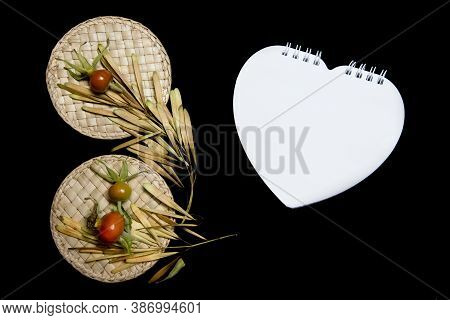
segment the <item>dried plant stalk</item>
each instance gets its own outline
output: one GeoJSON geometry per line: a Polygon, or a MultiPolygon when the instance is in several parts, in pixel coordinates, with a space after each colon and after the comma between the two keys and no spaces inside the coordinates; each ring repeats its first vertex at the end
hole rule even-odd
{"type": "Polygon", "coordinates": [[[154,140],[156,142],[168,152],[166,153],[171,153],[172,155],[176,157],[180,160],[183,160],[171,146],[161,137],[157,136],[154,140]]]}
{"type": "MultiPolygon", "coordinates": [[[[149,214],[154,214],[158,215],[160,219],[163,219],[162,216],[171,217],[169,218],[181,219],[192,220],[194,219],[187,218],[184,216],[173,213],[168,211],[155,209],[149,208],[145,209],[141,208],[143,211],[148,213],[149,214]]],[[[168,219],[169,222],[165,221],[168,223],[172,223],[172,220],[168,219]]]]}
{"type": "Polygon", "coordinates": [[[126,253],[121,253],[123,254],[107,255],[103,254],[102,256],[98,257],[93,257],[86,260],[85,262],[88,263],[99,261],[106,260],[119,257],[124,257],[130,255],[126,253]]]}
{"type": "Polygon", "coordinates": [[[203,240],[207,240],[206,238],[194,231],[188,228],[184,227],[182,229],[188,233],[189,233],[194,236],[203,240]]]}
{"type": "MultiPolygon", "coordinates": [[[[134,108],[125,108],[127,111],[133,114],[139,118],[140,119],[145,120],[149,120],[149,119],[146,114],[142,111],[134,108]]],[[[158,126],[156,125],[154,126],[158,128],[158,126]]],[[[153,123],[152,121],[149,122],[153,123]]]]}
{"type": "MultiPolygon", "coordinates": [[[[138,157],[164,178],[183,188],[179,170],[184,170],[189,176],[191,189],[187,207],[184,209],[152,183],[143,183],[144,188],[154,198],[167,206],[168,210],[141,208],[132,203],[130,214],[133,220],[130,233],[133,243],[131,251],[127,252],[117,243],[108,248],[102,248],[102,243],[97,240],[95,235],[81,225],[69,220],[63,221],[64,225],[56,227],[60,232],[95,245],[97,247],[80,249],[80,253],[96,254],[87,260],[90,262],[106,260],[115,265],[113,273],[120,272],[138,263],[154,261],[177,254],[179,252],[165,252],[160,239],[180,239],[176,231],[181,229],[193,236],[206,241],[178,248],[190,248],[219,239],[208,240],[193,230],[199,224],[186,222],[196,220],[189,212],[192,204],[194,183],[197,178],[194,169],[197,164],[197,158],[194,142],[194,135],[190,115],[183,106],[180,92],[177,88],[170,92],[170,106],[163,101],[163,92],[158,72],[152,72],[152,77],[155,95],[155,100],[150,100],[145,97],[141,71],[135,53],[131,57],[131,62],[134,72],[135,83],[131,83],[122,73],[109,52],[105,50],[101,61],[104,67],[113,74],[112,89],[103,94],[95,94],[88,88],[68,82],[60,87],[70,92],[72,98],[91,103],[114,107],[110,109],[83,106],[84,111],[106,117],[132,136],[132,138],[114,147],[112,151],[126,149],[138,157]],[[136,248],[137,243],[143,244],[149,248],[136,248]]],[[[184,267],[184,261],[178,256],[155,274],[150,282],[168,279],[184,267]]],[[[98,50],[104,50],[103,46],[99,45],[98,50]]]]}
{"type": "Polygon", "coordinates": [[[161,249],[157,248],[159,249],[151,250],[147,250],[147,252],[144,252],[134,253],[126,256],[113,258],[109,261],[112,263],[122,261],[123,261],[130,258],[135,258],[145,256],[150,254],[151,253],[156,253],[161,251],[161,249]]]}
{"type": "Polygon", "coordinates": [[[175,127],[173,117],[171,113],[165,104],[163,104],[161,105],[164,112],[172,130],[174,133],[174,134],[176,138],[176,134],[175,127]]]}
{"type": "Polygon", "coordinates": [[[196,159],[196,154],[193,136],[193,130],[189,114],[186,109],[184,109],[185,123],[186,130],[187,134],[188,146],[189,144],[190,151],[192,155],[194,163],[196,164],[197,160],[196,159]]]}
{"type": "Polygon", "coordinates": [[[143,185],[145,189],[146,190],[153,196],[158,200],[166,205],[171,208],[179,212],[184,214],[187,218],[194,219],[191,215],[182,208],[169,197],[166,195],[160,190],[152,184],[150,183],[144,183],[143,185]]]}
{"type": "Polygon", "coordinates": [[[131,55],[132,64],[133,68],[138,91],[139,92],[142,104],[146,101],[144,94],[142,78],[141,73],[139,69],[139,66],[136,55],[134,54],[131,55]]]}
{"type": "Polygon", "coordinates": [[[181,142],[182,140],[181,136],[180,123],[180,108],[182,105],[181,95],[178,89],[177,88],[173,90],[172,90],[170,94],[171,107],[173,116],[175,130],[179,141],[181,142]]]}
{"type": "MultiPolygon", "coordinates": [[[[165,170],[155,162],[153,160],[143,157],[140,159],[159,174],[172,182],[176,185],[180,187],[183,186],[175,179],[165,170]]],[[[130,149],[128,150],[133,150],[131,149],[130,149]]]]}
{"type": "Polygon", "coordinates": [[[114,101],[119,105],[123,107],[128,107],[127,102],[121,95],[112,90],[108,90],[105,92],[105,96],[106,95],[114,101]]]}
{"type": "Polygon", "coordinates": [[[115,105],[114,103],[98,99],[90,98],[83,96],[75,94],[70,94],[70,97],[75,100],[81,101],[94,104],[101,104],[109,106],[113,106],[115,105]]]}
{"type": "Polygon", "coordinates": [[[176,180],[181,187],[185,187],[184,186],[181,180],[178,176],[173,168],[163,164],[161,166],[176,180]]]}
{"type": "Polygon", "coordinates": [[[87,112],[104,116],[111,117],[116,117],[116,116],[112,111],[108,109],[96,108],[84,106],[82,106],[82,110],[86,112],[87,112]]]}
{"type": "Polygon", "coordinates": [[[139,257],[134,258],[130,258],[126,259],[126,262],[129,263],[137,263],[148,262],[162,259],[163,258],[168,257],[179,253],[177,252],[162,252],[164,253],[159,253],[151,254],[139,257]]]}
{"type": "Polygon", "coordinates": [[[155,96],[157,104],[164,104],[162,93],[163,95],[163,93],[158,72],[154,71],[156,72],[153,72],[152,77],[154,86],[155,96]]]}
{"type": "Polygon", "coordinates": [[[93,240],[87,237],[73,229],[67,227],[63,225],[56,225],[56,227],[55,227],[57,231],[67,236],[75,238],[82,241],[96,245],[100,244],[100,242],[95,240],[93,240]]]}
{"type": "Polygon", "coordinates": [[[140,137],[134,138],[119,145],[113,148],[111,151],[113,151],[113,152],[133,145],[138,143],[142,141],[150,138],[160,133],[151,133],[140,137]]]}
{"type": "Polygon", "coordinates": [[[117,118],[109,117],[110,120],[115,123],[121,126],[138,132],[142,132],[149,133],[148,130],[146,130],[140,127],[130,123],[120,118],[117,118]]]}
{"type": "Polygon", "coordinates": [[[115,274],[123,271],[127,269],[132,267],[135,264],[129,263],[119,262],[117,266],[110,272],[113,274],[115,274]]]}
{"type": "MultiPolygon", "coordinates": [[[[148,227],[147,228],[152,226],[149,221],[148,221],[146,216],[135,204],[131,204],[131,208],[133,212],[144,227],[148,227]]],[[[162,247],[162,245],[158,237],[152,229],[147,229],[147,230],[149,233],[157,243],[159,247],[162,247]]]]}
{"type": "Polygon", "coordinates": [[[174,150],[175,155],[179,156],[179,152],[177,144],[175,140],[175,135],[174,137],[175,132],[171,125],[170,124],[166,114],[163,108],[164,108],[161,104],[157,104],[157,106],[161,119],[164,129],[168,137],[172,147],[175,151],[174,150]]]}
{"type": "Polygon", "coordinates": [[[89,88],[73,83],[68,82],[64,84],[58,84],[58,87],[67,91],[73,94],[91,99],[97,101],[97,103],[102,103],[109,104],[114,103],[114,101],[104,94],[94,94],[89,88]]]}
{"type": "Polygon", "coordinates": [[[156,282],[163,278],[177,262],[177,261],[181,258],[177,257],[164,266],[152,276],[153,277],[149,280],[149,284],[155,283],[156,282]]]}
{"type": "Polygon", "coordinates": [[[149,227],[145,227],[151,230],[160,234],[163,234],[169,237],[169,239],[179,239],[178,235],[172,230],[174,229],[173,225],[165,223],[159,219],[156,215],[152,214],[147,215],[150,219],[148,220],[151,226],[149,227]]]}
{"type": "Polygon", "coordinates": [[[120,81],[121,86],[125,89],[123,93],[129,97],[127,98],[132,98],[140,105],[144,107],[143,103],[139,104],[139,100],[126,77],[121,74],[120,69],[114,61],[109,52],[103,45],[99,44],[98,49],[99,53],[103,51],[103,55],[101,60],[103,65],[114,75],[116,79],[120,81]],[[130,97],[131,93],[133,96],[130,97]]]}
{"type": "Polygon", "coordinates": [[[158,110],[155,104],[154,105],[151,101],[147,100],[146,103],[147,108],[155,118],[156,119],[160,122],[161,122],[161,118],[159,114],[158,110]]]}
{"type": "MultiPolygon", "coordinates": [[[[175,162],[177,160],[176,159],[172,157],[167,155],[167,152],[161,152],[159,149],[153,148],[148,147],[141,144],[134,144],[129,147],[133,150],[128,150],[138,155],[140,157],[145,157],[146,153],[148,155],[160,157],[166,159],[166,160],[175,162]]],[[[143,136],[139,136],[138,138],[142,137],[143,136]]]]}
{"type": "Polygon", "coordinates": [[[113,113],[117,116],[126,121],[145,130],[147,130],[153,132],[160,132],[162,133],[160,129],[150,121],[144,120],[139,118],[139,117],[132,113],[124,109],[114,109],[113,113]]]}
{"type": "Polygon", "coordinates": [[[182,107],[180,107],[180,119],[179,117],[180,125],[180,138],[185,152],[190,162],[192,161],[191,159],[190,148],[188,140],[187,128],[186,125],[184,113],[184,108],[182,107]]]}

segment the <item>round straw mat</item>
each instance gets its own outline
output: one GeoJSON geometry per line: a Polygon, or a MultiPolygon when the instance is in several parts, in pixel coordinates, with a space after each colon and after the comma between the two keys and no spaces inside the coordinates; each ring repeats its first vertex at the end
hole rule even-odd
{"type": "Polygon", "coordinates": [[[69,82],[78,83],[87,86],[87,81],[75,81],[64,68],[65,64],[56,58],[65,59],[72,63],[79,63],[73,50],[78,50],[81,44],[85,43],[81,50],[90,63],[97,54],[97,48],[99,43],[106,45],[106,40],[110,39],[109,51],[122,72],[132,84],[135,80],[131,59],[132,53],[136,53],[142,76],[145,96],[153,100],[154,95],[153,84],[151,75],[155,70],[159,74],[163,91],[163,98],[166,103],[170,92],[171,80],[171,71],[169,58],[159,39],[147,28],[141,24],[132,20],[120,17],[106,16],[88,20],[76,26],[66,33],[53,50],[47,67],[46,78],[48,90],[53,104],[60,116],[72,127],[83,134],[94,138],[105,139],[117,139],[130,136],[118,126],[105,117],[89,113],[82,110],[82,106],[99,107],[99,105],[73,100],[65,90],[59,88],[56,84],[69,82]]]}
{"type": "MultiPolygon", "coordinates": [[[[126,160],[129,166],[129,173],[133,174],[144,170],[147,171],[129,182],[133,191],[130,200],[124,203],[124,208],[129,211],[130,203],[134,203],[138,206],[146,208],[157,208],[169,210],[166,206],[153,199],[142,187],[143,182],[151,182],[161,190],[166,195],[172,197],[169,187],[161,177],[143,162],[134,158],[115,155],[107,155],[91,159],[78,167],[67,176],[58,189],[54,198],[51,210],[50,221],[52,235],[57,247],[62,255],[73,267],[86,276],[104,282],[118,282],[127,280],[137,277],[153,266],[154,262],[140,263],[115,274],[111,272],[119,263],[110,263],[106,260],[86,263],[87,259],[99,256],[95,254],[80,253],[76,250],[68,250],[72,247],[94,247],[95,245],[61,234],[54,227],[62,222],[57,218],[62,215],[66,215],[85,225],[86,219],[92,212],[94,205],[93,201],[84,199],[91,197],[98,202],[101,216],[111,211],[111,205],[107,198],[108,189],[111,184],[99,177],[89,168],[95,159],[104,160],[112,169],[119,170],[122,164],[122,160],[126,160]]],[[[170,242],[166,239],[160,239],[165,248],[170,242]]]]}

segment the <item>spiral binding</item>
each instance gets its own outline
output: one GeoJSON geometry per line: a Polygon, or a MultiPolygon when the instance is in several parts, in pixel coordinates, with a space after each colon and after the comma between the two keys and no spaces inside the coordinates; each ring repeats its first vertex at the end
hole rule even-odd
{"type": "MultiPolygon", "coordinates": [[[[366,76],[363,79],[363,75],[367,64],[361,64],[357,69],[356,64],[358,63],[352,60],[345,70],[345,74],[350,76],[353,75],[357,78],[366,80],[367,81],[382,85],[384,82],[387,70],[383,70],[378,76],[375,72],[377,67],[371,67],[366,76]]],[[[297,45],[293,49],[291,43],[288,41],[282,52],[282,56],[291,57],[297,60],[301,60],[304,62],[308,62],[312,61],[312,64],[317,66],[320,64],[321,60],[322,51],[317,51],[315,55],[312,54],[312,49],[307,48],[302,57],[300,57],[301,53],[301,46],[297,45]]]]}
{"type": "MultiPolygon", "coordinates": [[[[371,67],[366,76],[364,79],[367,81],[372,82],[382,85],[384,82],[387,71],[388,70],[382,70],[382,71],[379,75],[375,74],[376,68],[377,67],[371,67]],[[374,78],[376,78],[375,82],[374,78]]],[[[366,64],[361,64],[357,69],[355,61],[351,61],[347,67],[345,71],[345,74],[351,76],[353,73],[356,78],[362,78],[363,72],[366,68],[366,64]]]]}
{"type": "Polygon", "coordinates": [[[301,46],[297,45],[296,44],[295,49],[291,47],[291,43],[289,42],[288,41],[285,47],[282,52],[282,55],[287,57],[289,56],[293,58],[293,59],[300,60],[304,62],[312,62],[312,64],[317,66],[320,65],[322,52],[318,50],[316,54],[312,54],[312,49],[308,48],[307,48],[302,57],[300,57],[301,53],[301,46]],[[292,55],[290,53],[291,50],[293,50],[292,55]]]}

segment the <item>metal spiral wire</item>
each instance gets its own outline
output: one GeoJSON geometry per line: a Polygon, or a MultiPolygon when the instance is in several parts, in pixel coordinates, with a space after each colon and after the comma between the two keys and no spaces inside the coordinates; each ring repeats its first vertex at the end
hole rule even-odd
{"type": "Polygon", "coordinates": [[[354,76],[354,77],[378,84],[382,85],[384,82],[387,71],[388,70],[382,70],[382,71],[378,76],[375,72],[377,67],[371,67],[369,71],[367,73],[365,77],[363,77],[364,71],[365,73],[366,64],[362,64],[358,67],[356,67],[356,63],[355,61],[351,61],[345,70],[345,74],[349,76],[354,76]]]}
{"type": "MultiPolygon", "coordinates": [[[[375,83],[381,85],[383,85],[387,71],[388,70],[382,70],[378,76],[375,72],[377,67],[372,67],[366,72],[366,64],[361,64],[357,68],[357,62],[351,61],[344,71],[345,74],[349,76],[353,76],[356,78],[375,83]]],[[[318,66],[321,62],[322,51],[317,50],[315,54],[312,53],[312,49],[308,47],[305,51],[301,51],[301,45],[296,45],[294,49],[291,43],[287,42],[282,52],[283,56],[291,58],[318,66]]]]}
{"type": "Polygon", "coordinates": [[[318,66],[321,62],[322,51],[317,50],[316,54],[312,54],[312,49],[308,48],[303,53],[301,50],[301,46],[297,45],[293,48],[291,43],[287,42],[282,52],[282,56],[290,57],[294,59],[309,63],[310,62],[314,65],[318,66]]]}

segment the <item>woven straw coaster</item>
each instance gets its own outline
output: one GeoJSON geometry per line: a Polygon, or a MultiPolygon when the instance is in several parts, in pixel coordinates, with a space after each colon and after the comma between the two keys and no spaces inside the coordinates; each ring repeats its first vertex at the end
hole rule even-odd
{"type": "MultiPolygon", "coordinates": [[[[112,185],[99,177],[89,168],[96,158],[106,162],[112,169],[119,170],[122,164],[122,160],[126,160],[129,166],[130,175],[142,171],[146,171],[128,183],[133,190],[130,200],[124,203],[124,208],[129,211],[131,202],[142,208],[156,208],[170,210],[166,206],[153,199],[142,187],[143,182],[151,182],[160,189],[163,193],[172,198],[171,192],[165,181],[160,176],[144,163],[134,158],[116,155],[107,155],[91,159],[78,167],[67,176],[60,186],[55,195],[51,209],[50,222],[52,235],[56,245],[63,257],[76,269],[86,276],[104,282],[119,282],[132,279],[142,274],[153,266],[155,262],[139,263],[114,275],[110,272],[122,262],[110,263],[106,260],[87,263],[85,261],[99,254],[81,254],[75,250],[69,250],[70,247],[94,247],[95,245],[61,234],[54,227],[62,222],[57,218],[62,215],[67,215],[73,219],[85,225],[86,219],[92,212],[94,205],[93,201],[84,199],[89,197],[94,199],[98,202],[101,216],[111,211],[111,205],[107,198],[108,188],[112,185]]],[[[162,245],[167,248],[169,239],[161,239],[162,245]]],[[[141,249],[146,247],[143,243],[141,249]]]]}
{"type": "Polygon", "coordinates": [[[97,54],[98,43],[105,45],[108,37],[110,41],[109,51],[122,72],[131,83],[136,83],[130,57],[134,52],[137,56],[142,76],[145,96],[153,101],[154,92],[151,74],[156,70],[161,80],[164,101],[166,102],[169,96],[171,84],[171,71],[169,58],[159,39],[147,28],[141,24],[132,20],[119,17],[106,16],[88,20],[78,25],[65,34],[53,50],[47,67],[46,78],[48,90],[53,104],[59,114],[68,124],[81,133],[94,138],[105,139],[118,139],[130,136],[118,126],[105,117],[84,112],[82,106],[97,107],[101,105],[73,100],[68,92],[59,88],[56,84],[69,82],[78,83],[87,86],[89,82],[85,81],[79,82],[73,79],[64,68],[64,63],[56,58],[64,59],[74,63],[79,63],[73,50],[78,50],[81,44],[85,42],[81,50],[90,63],[97,54]]]}

